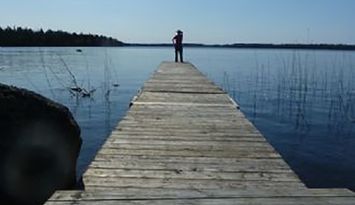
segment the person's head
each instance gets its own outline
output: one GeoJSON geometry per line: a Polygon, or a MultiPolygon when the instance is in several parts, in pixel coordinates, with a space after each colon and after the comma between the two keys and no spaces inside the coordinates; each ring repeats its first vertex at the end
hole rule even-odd
{"type": "Polygon", "coordinates": [[[178,31],[176,32],[178,35],[182,35],[184,33],[180,30],[176,30],[178,31]]]}

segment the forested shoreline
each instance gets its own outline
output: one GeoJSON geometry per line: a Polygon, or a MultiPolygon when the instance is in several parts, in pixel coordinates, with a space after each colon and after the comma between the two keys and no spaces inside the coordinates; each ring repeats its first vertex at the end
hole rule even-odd
{"type": "Polygon", "coordinates": [[[0,27],[0,46],[63,46],[121,46],[125,44],[118,40],[111,37],[107,37],[102,35],[86,34],[81,33],[79,34],[75,33],[71,33],[59,30],[58,31],[48,30],[44,31],[43,29],[37,30],[33,30],[29,28],[15,27],[8,27],[4,28],[0,27]]]}

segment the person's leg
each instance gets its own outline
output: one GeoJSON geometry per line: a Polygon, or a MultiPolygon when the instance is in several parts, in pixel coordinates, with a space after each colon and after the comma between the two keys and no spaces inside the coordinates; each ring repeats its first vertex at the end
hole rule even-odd
{"type": "Polygon", "coordinates": [[[180,52],[180,61],[183,62],[183,49],[181,47],[180,52]]]}
{"type": "Polygon", "coordinates": [[[175,49],[175,62],[178,62],[178,51],[179,50],[175,49]]]}

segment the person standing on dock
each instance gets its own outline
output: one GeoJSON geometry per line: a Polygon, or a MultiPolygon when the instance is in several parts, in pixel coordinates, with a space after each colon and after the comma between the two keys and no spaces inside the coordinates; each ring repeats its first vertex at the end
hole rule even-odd
{"type": "Polygon", "coordinates": [[[183,37],[183,32],[181,30],[177,30],[176,35],[172,38],[173,44],[175,48],[175,62],[178,62],[178,55],[180,55],[180,62],[183,62],[183,43],[182,45],[183,37]]]}

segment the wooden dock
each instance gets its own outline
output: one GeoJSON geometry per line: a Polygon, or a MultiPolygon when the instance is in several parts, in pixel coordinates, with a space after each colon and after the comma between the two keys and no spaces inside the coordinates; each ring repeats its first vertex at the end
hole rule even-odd
{"type": "Polygon", "coordinates": [[[56,205],[65,204],[188,204],[219,204],[223,205],[232,204],[244,205],[249,204],[307,204],[314,205],[337,204],[355,204],[355,193],[345,189],[308,189],[300,180],[281,157],[236,106],[239,106],[223,91],[206,77],[191,64],[186,64],[163,62],[151,78],[147,81],[124,118],[112,133],[96,156],[83,177],[85,187],[85,191],[58,191],[50,198],[46,204],[56,205]]]}

